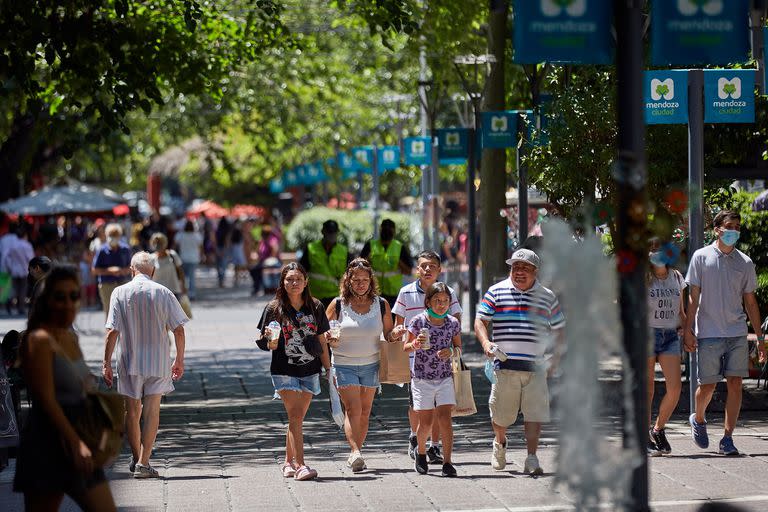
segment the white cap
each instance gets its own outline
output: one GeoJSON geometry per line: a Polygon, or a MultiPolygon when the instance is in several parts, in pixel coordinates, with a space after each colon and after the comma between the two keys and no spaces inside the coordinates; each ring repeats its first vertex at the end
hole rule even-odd
{"type": "Polygon", "coordinates": [[[538,268],[540,267],[540,259],[538,255],[531,250],[527,249],[518,249],[513,253],[512,257],[506,260],[507,265],[511,265],[517,261],[528,263],[538,268]]]}

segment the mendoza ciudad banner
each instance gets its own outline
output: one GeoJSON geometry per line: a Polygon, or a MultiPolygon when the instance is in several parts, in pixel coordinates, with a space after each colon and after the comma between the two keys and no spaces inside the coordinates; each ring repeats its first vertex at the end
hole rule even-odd
{"type": "Polygon", "coordinates": [[[613,0],[515,0],[514,5],[514,62],[524,64],[534,64],[542,62],[552,62],[594,64],[611,64],[613,54],[611,25],[613,12],[613,0]]]}
{"type": "Polygon", "coordinates": [[[653,0],[651,14],[651,63],[656,66],[675,65],[685,66],[702,65],[724,65],[746,61],[750,50],[749,37],[749,0],[653,0]]]}
{"type": "Polygon", "coordinates": [[[411,165],[426,166],[431,164],[431,137],[409,137],[404,139],[405,165],[411,165]]]}
{"type": "Polygon", "coordinates": [[[688,70],[654,70],[644,72],[644,86],[645,120],[646,124],[686,124],[688,120],[688,70]]]}
{"type": "Polygon", "coordinates": [[[752,69],[740,70],[722,69],[704,70],[704,121],[708,123],[753,123],[755,119],[755,97],[754,92],[756,71],[752,69]]]}
{"type": "Polygon", "coordinates": [[[518,111],[493,111],[489,112],[482,112],[482,148],[506,148],[516,146],[517,140],[517,129],[518,111]]]}
{"type": "Polygon", "coordinates": [[[438,154],[440,164],[449,165],[458,165],[466,163],[469,152],[468,151],[468,129],[464,128],[450,128],[448,129],[440,129],[436,130],[438,139],[438,154]]]}

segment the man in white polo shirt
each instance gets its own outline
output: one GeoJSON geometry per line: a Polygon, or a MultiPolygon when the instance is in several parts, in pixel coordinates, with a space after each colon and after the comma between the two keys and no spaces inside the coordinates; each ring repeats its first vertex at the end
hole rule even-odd
{"type": "Polygon", "coordinates": [[[543,358],[546,343],[542,335],[554,333],[562,342],[562,331],[565,321],[555,294],[537,281],[540,259],[533,251],[519,248],[507,262],[511,266],[510,277],[492,286],[485,294],[479,306],[474,325],[476,336],[488,357],[494,357],[494,344],[506,354],[506,361],[494,360],[496,383],[492,385],[489,406],[495,438],[493,444],[492,467],[496,470],[503,470],[506,464],[507,428],[516,422],[519,412],[523,413],[526,442],[528,454],[524,465],[524,473],[534,475],[544,474],[536,454],[542,424],[550,421],[549,396],[543,358]],[[492,323],[492,344],[488,330],[488,323],[492,323]]]}
{"type": "Polygon", "coordinates": [[[129,468],[135,478],[158,478],[159,474],[149,462],[159,425],[160,403],[162,396],[174,390],[172,381],[181,379],[184,369],[185,332],[184,324],[189,321],[171,290],[151,280],[155,267],[153,257],[148,252],[138,252],[131,258],[130,269],[134,279],[114,289],[110,300],[106,325],[107,332],[102,373],[106,384],[111,387],[113,379],[111,360],[119,336],[120,346],[117,391],[125,397],[127,434],[132,453],[132,459],[129,468]],[[176,354],[172,364],[170,355],[169,330],[173,332],[176,354]],[[140,425],[143,417],[143,431],[140,425]]]}
{"type": "MultiPolygon", "coordinates": [[[[422,251],[417,258],[417,280],[401,288],[391,312],[395,315],[394,329],[390,334],[390,340],[395,340],[407,332],[403,327],[407,327],[413,318],[426,310],[425,301],[425,290],[437,281],[441,273],[441,257],[433,251],[422,251]]],[[[442,464],[443,460],[439,445],[439,426],[435,420],[432,430],[432,444],[426,453],[430,464],[442,464]]],[[[409,390],[409,408],[408,413],[410,426],[409,445],[408,453],[414,460],[417,441],[415,433],[418,425],[409,390]]],[[[448,313],[461,321],[462,308],[453,290],[449,287],[451,302],[448,313]]],[[[410,355],[410,362],[413,366],[413,351],[410,355]]]]}
{"type": "Polygon", "coordinates": [[[742,378],[748,376],[748,350],[746,321],[748,317],[758,338],[760,360],[764,361],[766,356],[758,306],[755,296],[757,282],[755,266],[749,257],[735,248],[740,232],[740,214],[725,210],[718,213],[713,220],[714,232],[717,238],[715,243],[693,252],[686,279],[690,287],[690,294],[684,333],[684,349],[689,352],[695,351],[698,374],[698,385],[695,397],[695,411],[689,418],[693,442],[702,449],[709,446],[705,414],[717,383],[725,378],[728,392],[726,400],[724,434],[719,443],[719,453],[726,455],[738,455],[732,436],[740,412],[742,393],[742,378]]]}

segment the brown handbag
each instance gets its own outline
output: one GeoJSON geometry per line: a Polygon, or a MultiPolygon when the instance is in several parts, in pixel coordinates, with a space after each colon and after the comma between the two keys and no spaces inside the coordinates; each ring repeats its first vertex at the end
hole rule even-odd
{"type": "Polygon", "coordinates": [[[94,463],[97,467],[102,467],[112,462],[120,454],[124,432],[125,407],[123,397],[115,392],[87,391],[83,410],[74,421],[74,426],[80,437],[91,450],[94,463]]]}

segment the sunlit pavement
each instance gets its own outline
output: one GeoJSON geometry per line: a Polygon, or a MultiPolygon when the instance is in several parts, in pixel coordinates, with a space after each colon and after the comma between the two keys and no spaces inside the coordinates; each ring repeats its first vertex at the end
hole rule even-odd
{"type": "MultiPolygon", "coordinates": [[[[194,318],[187,327],[186,372],[176,391],[164,399],[158,440],[152,461],[164,478],[156,480],[133,480],[127,470],[129,456],[127,449],[108,472],[118,509],[135,511],[176,510],[232,511],[289,509],[338,511],[383,510],[491,510],[536,511],[573,509],[569,493],[556,485],[556,425],[545,428],[539,456],[546,475],[536,479],[522,474],[525,451],[520,427],[511,427],[506,471],[496,472],[490,468],[491,438],[487,402],[489,386],[482,373],[480,354],[468,354],[479,413],[455,420],[455,461],[460,479],[440,478],[438,465],[425,477],[416,474],[406,452],[408,430],[406,416],[407,394],[400,388],[384,385],[384,393],[376,398],[364,456],[369,469],[354,475],[346,465],[348,450],[343,434],[331,420],[326,392],[314,399],[305,424],[306,461],[320,473],[317,481],[299,482],[283,478],[278,467],[283,453],[286,419],[281,402],[272,400],[268,354],[255,348],[251,336],[266,299],[252,299],[244,282],[237,288],[216,289],[214,273],[202,271],[200,300],[193,304],[194,318]]],[[[764,394],[750,395],[752,411],[745,412],[734,441],[744,456],[729,459],[715,453],[723,414],[711,414],[711,449],[701,451],[692,444],[686,422],[687,398],[681,399],[680,413],[667,430],[674,454],[650,460],[652,505],[655,510],[696,510],[705,500],[726,499],[746,510],[768,510],[768,421],[764,394]]],[[[100,368],[103,342],[103,313],[91,311],[80,314],[78,321],[84,353],[94,373],[100,368]]],[[[0,474],[0,511],[22,510],[22,497],[11,492],[14,462],[0,474]]],[[[23,327],[21,319],[0,318],[0,333],[23,327]]],[[[61,510],[78,510],[69,500],[61,510]]],[[[619,424],[614,416],[606,421],[619,424]]]]}

